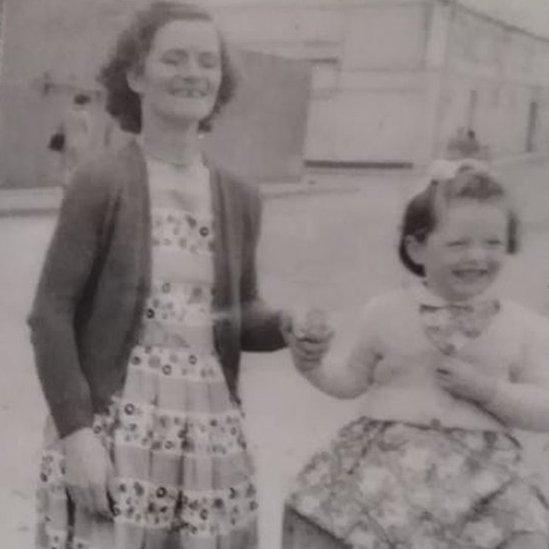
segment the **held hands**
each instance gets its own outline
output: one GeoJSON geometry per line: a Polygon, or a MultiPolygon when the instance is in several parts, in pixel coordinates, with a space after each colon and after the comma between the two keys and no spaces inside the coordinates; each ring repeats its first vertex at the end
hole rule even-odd
{"type": "Polygon", "coordinates": [[[494,379],[479,372],[477,368],[469,363],[454,357],[447,356],[436,370],[436,379],[440,386],[456,397],[474,402],[482,406],[487,404],[494,398],[496,387],[494,379]]]}
{"type": "Polygon", "coordinates": [[[101,443],[99,439],[90,428],[83,428],[65,437],[62,441],[64,447],[66,466],[66,480],[70,496],[75,504],[93,514],[103,518],[111,518],[111,513],[108,498],[108,487],[114,476],[114,468],[106,450],[101,443]]]}
{"type": "Polygon", "coordinates": [[[286,315],[283,321],[283,333],[293,359],[295,366],[303,373],[316,369],[321,363],[322,359],[329,349],[330,343],[333,336],[333,331],[327,322],[326,315],[322,310],[316,309],[311,309],[303,313],[294,312],[292,315],[286,315]]]}

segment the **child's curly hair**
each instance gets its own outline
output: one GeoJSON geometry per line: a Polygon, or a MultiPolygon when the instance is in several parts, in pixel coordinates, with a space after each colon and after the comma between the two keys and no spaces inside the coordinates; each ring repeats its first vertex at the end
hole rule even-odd
{"type": "Polygon", "coordinates": [[[398,251],[400,260],[407,269],[417,276],[425,276],[424,266],[413,261],[407,250],[407,239],[411,236],[420,242],[424,242],[435,229],[440,216],[441,204],[446,205],[454,201],[463,200],[472,200],[480,202],[501,202],[505,204],[508,219],[507,240],[507,253],[514,254],[519,249],[519,221],[515,211],[508,203],[507,193],[503,186],[484,168],[478,163],[469,163],[465,161],[460,164],[453,177],[432,179],[424,190],[412,197],[405,209],[401,226],[399,246],[398,251]]]}
{"type": "MultiPolygon", "coordinates": [[[[212,16],[201,7],[195,4],[172,1],[155,1],[147,9],[137,12],[129,26],[120,35],[110,59],[100,71],[98,80],[107,90],[106,110],[116,119],[123,130],[133,133],[140,133],[142,125],[140,96],[129,87],[126,75],[132,70],[142,71],[144,61],[151,48],[155,35],[160,28],[174,20],[194,21],[194,20],[214,22],[212,16]]],[[[237,83],[237,74],[225,40],[218,31],[220,43],[221,67],[221,81],[216,101],[212,111],[209,116],[199,122],[199,130],[205,132],[211,130],[211,122],[225,104],[232,99],[237,83]]]]}

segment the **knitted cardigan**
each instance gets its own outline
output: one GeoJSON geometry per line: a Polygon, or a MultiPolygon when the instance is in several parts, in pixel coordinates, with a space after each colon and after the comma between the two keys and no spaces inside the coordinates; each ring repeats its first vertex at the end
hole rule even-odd
{"type": "MultiPolygon", "coordinates": [[[[37,369],[44,393],[60,437],[92,424],[94,414],[105,410],[114,394],[123,386],[129,352],[136,341],[137,331],[151,280],[151,239],[149,190],[146,163],[139,146],[134,140],[120,150],[95,159],[79,170],[63,202],[55,231],[46,256],[29,321],[37,369]]],[[[272,351],[286,346],[280,328],[280,313],[267,307],[259,297],[256,277],[255,254],[259,234],[261,211],[259,195],[255,189],[222,171],[210,167],[214,229],[214,341],[231,395],[238,402],[238,376],[241,351],[272,351]]]]}

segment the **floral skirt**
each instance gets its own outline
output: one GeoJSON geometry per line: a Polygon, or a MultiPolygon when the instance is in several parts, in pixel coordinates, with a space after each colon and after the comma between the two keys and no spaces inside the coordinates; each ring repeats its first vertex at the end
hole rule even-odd
{"type": "Polygon", "coordinates": [[[252,467],[242,429],[242,412],[230,397],[220,365],[215,355],[202,355],[182,349],[137,345],[132,351],[124,390],[114,401],[108,413],[96,416],[93,429],[111,455],[117,476],[110,493],[114,520],[101,521],[74,507],[67,493],[64,474],[64,456],[52,422],[48,421],[38,491],[38,523],[36,548],[43,549],[250,549],[257,547],[257,499],[252,467]]]}
{"type": "Polygon", "coordinates": [[[298,476],[295,489],[287,501],[283,548],[288,549],[333,549],[347,547],[369,549],[437,549],[460,548],[495,549],[518,534],[533,534],[548,541],[547,504],[542,494],[527,482],[523,472],[520,444],[507,433],[421,426],[360,418],[342,429],[329,448],[316,454],[298,476]]]}

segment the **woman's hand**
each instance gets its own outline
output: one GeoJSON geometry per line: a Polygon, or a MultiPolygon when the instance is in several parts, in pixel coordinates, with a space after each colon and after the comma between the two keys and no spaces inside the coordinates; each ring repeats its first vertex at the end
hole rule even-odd
{"type": "Polygon", "coordinates": [[[493,399],[496,389],[496,380],[484,374],[479,372],[475,366],[469,363],[453,357],[446,357],[442,364],[436,370],[436,379],[440,386],[456,397],[475,402],[480,405],[485,405],[493,399]]]}
{"type": "Polygon", "coordinates": [[[66,481],[70,496],[75,504],[92,514],[96,514],[104,518],[111,518],[111,513],[108,498],[108,487],[114,476],[114,468],[106,450],[99,439],[89,427],[77,431],[62,439],[64,448],[66,467],[66,481]]]}
{"type": "Polygon", "coordinates": [[[333,336],[333,331],[327,322],[326,316],[324,312],[318,309],[311,309],[304,314],[297,313],[285,316],[283,322],[283,333],[293,359],[295,365],[300,371],[305,372],[312,370],[320,366],[322,359],[329,349],[331,340],[333,336]]]}

